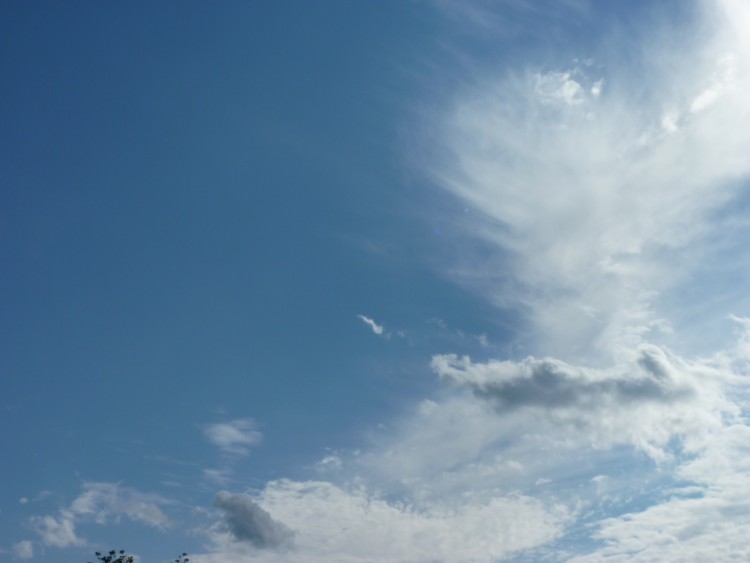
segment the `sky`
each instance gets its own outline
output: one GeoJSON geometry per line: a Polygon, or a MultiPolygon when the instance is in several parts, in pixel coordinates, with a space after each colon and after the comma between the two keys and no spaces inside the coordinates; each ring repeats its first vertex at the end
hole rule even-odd
{"type": "Polygon", "coordinates": [[[0,6],[0,263],[0,562],[86,563],[96,551],[125,548],[141,563],[164,563],[187,551],[192,563],[492,563],[502,561],[733,561],[750,559],[750,175],[750,5],[746,1],[436,0],[373,2],[229,2],[7,2],[0,6]]]}

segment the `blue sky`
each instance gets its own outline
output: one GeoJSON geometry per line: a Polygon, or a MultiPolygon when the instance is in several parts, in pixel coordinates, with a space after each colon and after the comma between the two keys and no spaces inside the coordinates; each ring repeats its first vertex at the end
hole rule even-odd
{"type": "Polygon", "coordinates": [[[750,137],[750,8],[739,0],[708,2],[548,2],[435,0],[419,2],[130,3],[8,3],[1,8],[2,129],[0,408],[4,477],[0,491],[0,561],[87,561],[96,550],[125,547],[144,561],[164,562],[187,550],[195,562],[414,562],[740,560],[748,558],[750,484],[747,467],[750,318],[747,214],[750,137]]]}

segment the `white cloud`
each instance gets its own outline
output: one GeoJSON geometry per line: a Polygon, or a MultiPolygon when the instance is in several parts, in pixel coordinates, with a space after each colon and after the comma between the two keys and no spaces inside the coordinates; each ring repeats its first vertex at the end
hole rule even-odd
{"type": "Polygon", "coordinates": [[[492,361],[485,363],[472,363],[468,357],[460,358],[453,355],[435,356],[432,368],[442,377],[470,389],[476,397],[489,403],[501,415],[520,409],[532,409],[537,417],[545,417],[576,432],[584,432],[598,444],[630,443],[659,460],[666,456],[664,449],[675,437],[681,437],[692,451],[705,444],[709,436],[727,421],[739,416],[741,408],[726,397],[726,389],[733,383],[742,383],[733,375],[722,371],[722,361],[688,362],[655,345],[640,345],[629,361],[610,369],[595,369],[573,366],[552,358],[542,359],[528,358],[522,361],[492,361]]]}
{"type": "Polygon", "coordinates": [[[574,560],[579,561],[600,561],[605,558],[614,561],[732,561],[749,560],[750,546],[746,540],[750,531],[750,460],[750,428],[744,425],[732,425],[715,434],[713,440],[700,455],[680,467],[678,476],[695,485],[674,489],[668,498],[641,511],[605,519],[595,537],[606,542],[605,546],[593,553],[574,560]]]}
{"type": "MultiPolygon", "coordinates": [[[[679,48],[668,32],[654,27],[647,45],[602,45],[602,52],[615,53],[599,65],[538,69],[528,61],[525,68],[481,73],[458,90],[443,118],[429,116],[438,126],[429,129],[430,140],[440,158],[424,162],[429,174],[442,188],[474,211],[472,221],[461,221],[463,237],[455,241],[457,266],[449,268],[450,276],[503,308],[517,309],[526,321],[521,336],[529,349],[571,361],[605,361],[647,339],[660,337],[656,328],[670,312],[667,298],[679,291],[695,291],[691,276],[706,266],[705,257],[718,250],[712,244],[734,217],[729,202],[739,195],[740,180],[750,172],[750,99],[750,48],[747,40],[748,4],[726,0],[706,5],[705,21],[716,25],[682,29],[679,48]]],[[[745,251],[738,232],[722,251],[734,256],[745,251]]]]}
{"type": "Polygon", "coordinates": [[[64,548],[65,547],[76,546],[84,544],[83,540],[76,535],[75,526],[75,514],[68,510],[61,510],[58,516],[53,516],[31,517],[30,522],[32,527],[40,536],[42,541],[45,545],[64,548]]]}
{"type": "MultiPolygon", "coordinates": [[[[750,365],[750,320],[734,317],[743,330],[736,345],[716,353],[696,352],[683,344],[689,332],[705,338],[705,324],[685,325],[686,293],[701,302],[718,291],[693,282],[694,277],[745,248],[741,221],[732,208],[750,171],[750,35],[750,6],[727,0],[707,5],[705,26],[680,29],[680,43],[657,28],[646,46],[602,45],[612,60],[521,68],[483,75],[460,91],[433,136],[440,158],[426,164],[437,184],[475,213],[463,225],[450,275],[501,308],[514,308],[525,323],[519,338],[538,358],[476,361],[450,354],[435,355],[432,366],[446,387],[373,434],[365,448],[326,456],[315,468],[331,482],[274,480],[252,495],[220,494],[222,517],[209,531],[212,552],[191,557],[196,563],[243,562],[490,562],[517,555],[536,560],[734,561],[750,558],[746,542],[750,526],[750,428],[747,423],[750,365]],[[737,237],[716,242],[726,224],[740,226],[737,237]],[[706,261],[718,247],[723,256],[706,261]]],[[[206,437],[225,451],[247,447],[231,424],[216,426],[206,437]]],[[[489,5],[445,2],[445,8],[473,19],[489,10],[489,5]]],[[[357,317],[378,335],[387,336],[384,327],[362,314],[357,317]]]]}
{"type": "Polygon", "coordinates": [[[13,545],[12,551],[14,556],[19,559],[32,559],[34,556],[34,551],[32,542],[28,540],[23,540],[13,545]]]}
{"type": "Polygon", "coordinates": [[[86,542],[76,534],[76,526],[83,523],[93,523],[104,525],[112,522],[117,523],[122,516],[134,521],[159,529],[169,527],[171,523],[160,507],[170,502],[157,495],[144,493],[116,483],[88,482],[82,485],[83,491],[68,507],[61,509],[57,515],[35,516],[30,519],[31,524],[46,546],[65,547],[82,545],[86,542]]]}
{"type": "Polygon", "coordinates": [[[380,432],[362,450],[327,455],[320,464],[331,481],[272,481],[252,495],[223,493],[219,498],[222,520],[208,530],[213,549],[191,558],[198,563],[259,561],[264,563],[473,561],[490,563],[522,552],[532,561],[544,558],[596,560],[685,560],[685,554],[719,554],[710,560],[742,560],[750,505],[749,427],[745,426],[741,406],[749,391],[746,377],[749,320],[738,319],[738,344],[708,358],[688,360],[654,345],[642,345],[623,363],[608,369],[575,366],[555,359],[475,362],[453,356],[436,356],[433,368],[454,390],[437,400],[425,400],[380,432]],[[566,538],[567,532],[605,541],[605,547],[582,557],[566,538]],[[677,549],[671,538],[687,542],[694,550],[677,549]]]}
{"type": "MultiPolygon", "coordinates": [[[[294,548],[279,554],[242,541],[219,525],[211,529],[214,552],[195,556],[196,563],[232,561],[293,562],[496,561],[523,551],[529,559],[636,560],[741,560],[750,557],[745,543],[750,524],[750,493],[747,413],[750,337],[741,333],[737,346],[715,353],[690,351],[685,334],[707,332],[700,322],[695,330],[681,321],[687,305],[683,293],[701,297],[716,291],[692,281],[721,259],[705,261],[715,250],[732,257],[745,248],[741,235],[748,232],[733,207],[750,172],[750,38],[750,6],[728,0],[705,5],[703,25],[671,31],[653,26],[643,45],[621,44],[622,36],[603,33],[606,61],[519,66],[465,80],[426,141],[440,157],[424,163],[433,180],[461,205],[477,212],[462,217],[448,274],[501,308],[516,310],[523,323],[517,339],[538,358],[478,361],[450,354],[435,355],[432,366],[448,387],[373,433],[367,447],[327,457],[315,467],[332,482],[276,480],[246,500],[251,520],[282,525],[294,531],[294,548]],[[738,227],[735,237],[717,241],[727,224],[738,227]],[[580,537],[603,541],[581,546],[580,537]]],[[[486,28],[515,27],[509,18],[486,18],[493,5],[444,1],[439,4],[448,13],[486,28]]],[[[372,318],[357,315],[376,335],[388,335],[372,318]]],[[[513,2],[516,12],[528,17],[538,11],[513,2]]],[[[735,319],[747,331],[750,321],[735,319]]]]}
{"type": "Polygon", "coordinates": [[[360,314],[356,316],[372,329],[373,333],[380,336],[388,336],[384,331],[384,327],[381,325],[379,325],[372,319],[360,314]]]}
{"type": "MultiPolygon", "coordinates": [[[[585,94],[584,90],[579,83],[574,80],[569,72],[550,72],[552,73],[541,74],[537,73],[532,80],[535,92],[543,103],[561,102],[568,105],[577,105],[583,103],[585,99],[585,94]]],[[[592,92],[597,89],[596,85],[592,87],[592,92]]],[[[601,84],[600,80],[595,84],[601,84]]]]}
{"type": "Polygon", "coordinates": [[[262,433],[258,430],[257,425],[253,419],[247,418],[237,419],[224,423],[215,423],[207,425],[204,429],[204,435],[207,440],[219,448],[225,453],[243,456],[248,455],[250,446],[254,446],[260,444],[262,440],[262,433]]]}
{"type": "Polygon", "coordinates": [[[169,519],[159,507],[160,504],[167,504],[166,500],[158,496],[140,492],[134,489],[115,483],[85,483],[83,487],[84,491],[70,504],[70,511],[77,516],[90,518],[99,524],[104,524],[112,517],[123,515],[134,521],[158,528],[164,528],[170,525],[169,519]]]}
{"type": "Polygon", "coordinates": [[[362,489],[345,490],[330,483],[318,482],[297,482],[284,480],[269,483],[257,498],[257,505],[294,531],[295,550],[281,553],[263,552],[251,548],[219,543],[217,553],[190,557],[197,563],[210,563],[222,561],[295,562],[324,562],[336,563],[373,561],[409,563],[436,561],[448,563],[463,561],[491,562],[517,551],[544,543],[556,537],[566,516],[564,511],[549,511],[539,502],[520,495],[487,497],[480,501],[457,507],[435,505],[418,507],[398,502],[390,502],[362,489]]]}

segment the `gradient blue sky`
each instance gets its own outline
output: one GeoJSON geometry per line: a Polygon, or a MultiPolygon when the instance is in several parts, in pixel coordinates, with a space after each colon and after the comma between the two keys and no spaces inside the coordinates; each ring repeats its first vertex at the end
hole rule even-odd
{"type": "Polygon", "coordinates": [[[87,561],[95,550],[125,547],[149,563],[189,551],[195,562],[414,562],[736,560],[750,557],[748,382],[750,350],[748,179],[750,172],[750,6],[739,0],[707,2],[479,1],[436,0],[416,2],[184,2],[180,3],[6,2],[0,9],[1,120],[0,279],[0,437],[3,477],[0,493],[0,561],[87,561]]]}

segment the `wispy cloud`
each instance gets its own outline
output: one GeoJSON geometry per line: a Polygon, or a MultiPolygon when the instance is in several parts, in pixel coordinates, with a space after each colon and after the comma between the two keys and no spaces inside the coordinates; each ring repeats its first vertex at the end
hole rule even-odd
{"type": "MultiPolygon", "coordinates": [[[[738,196],[739,179],[749,172],[750,129],[738,124],[748,121],[750,106],[746,94],[750,73],[746,35],[747,7],[740,2],[717,2],[706,20],[718,24],[710,35],[703,26],[681,31],[690,40],[676,47],[666,30],[654,29],[648,45],[620,45],[628,54],[588,66],[570,61],[559,69],[536,68],[529,60],[511,72],[482,73],[460,91],[433,139],[440,139],[440,159],[426,163],[435,182],[474,210],[473,220],[462,223],[466,239],[458,242],[464,260],[450,270],[453,277],[501,307],[521,310],[528,322],[526,337],[539,350],[577,360],[612,354],[622,346],[631,347],[664,325],[663,293],[688,283],[726,224],[737,222],[728,203],[738,196]],[[627,57],[642,57],[635,66],[627,57]]],[[[615,53],[615,45],[601,51],[615,53]]]]}
{"type": "Polygon", "coordinates": [[[121,516],[152,527],[162,529],[169,527],[172,523],[160,507],[170,504],[169,501],[160,496],[141,492],[117,483],[89,482],[83,484],[81,494],[68,506],[60,510],[57,515],[35,516],[30,519],[31,526],[39,535],[45,545],[57,547],[67,547],[83,545],[85,541],[76,533],[77,525],[83,523],[94,523],[104,525],[121,516]]]}
{"type": "Polygon", "coordinates": [[[43,543],[48,546],[61,547],[65,547],[83,545],[84,541],[76,535],[76,516],[71,510],[61,510],[57,516],[48,515],[32,517],[30,521],[32,527],[39,535],[43,543]]]}
{"type": "Polygon", "coordinates": [[[28,540],[24,540],[13,545],[12,551],[15,558],[22,559],[32,559],[34,556],[34,550],[32,542],[28,540]]]}
{"type": "Polygon", "coordinates": [[[203,432],[207,440],[220,449],[223,453],[245,456],[249,454],[249,447],[259,445],[262,441],[262,434],[258,429],[256,422],[250,418],[243,418],[221,423],[213,423],[205,426],[203,432]]]}

